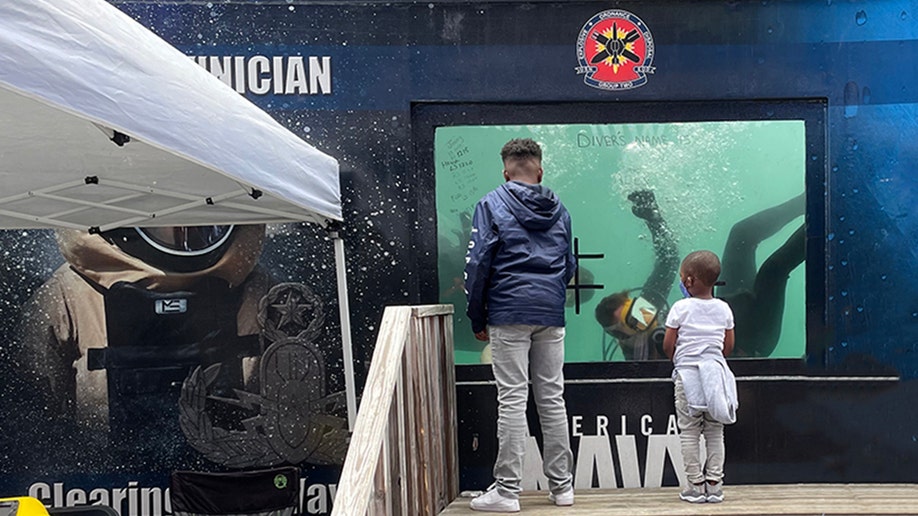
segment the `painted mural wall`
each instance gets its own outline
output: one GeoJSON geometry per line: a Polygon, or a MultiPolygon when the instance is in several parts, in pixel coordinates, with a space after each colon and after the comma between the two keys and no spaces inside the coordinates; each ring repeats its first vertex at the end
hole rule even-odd
{"type": "MultiPolygon", "coordinates": [[[[303,2],[113,2],[313,145],[340,160],[357,377],[362,386],[385,304],[455,302],[462,489],[486,487],[495,451],[495,394],[484,348],[470,340],[459,283],[470,206],[500,181],[499,147],[510,137],[532,136],[545,146],[546,181],[569,207],[583,260],[568,306],[567,393],[579,488],[675,485],[681,473],[674,428],[669,364],[606,331],[596,309],[609,294],[632,289],[659,313],[680,295],[674,280],[653,294],[645,288],[657,266],[701,246],[726,255],[735,223],[782,205],[788,212],[768,217],[778,227],[753,250],[748,266],[756,270],[787,243],[803,236],[806,260],[790,260],[777,339],[731,360],[741,388],[739,421],[726,430],[728,483],[917,481],[918,412],[911,408],[918,389],[918,281],[914,273],[918,243],[915,168],[918,156],[918,18],[914,3],[905,1],[837,2],[303,2]],[[666,219],[665,232],[642,216],[649,205],[666,219]]],[[[229,470],[281,462],[303,467],[302,510],[309,515],[329,512],[346,440],[340,391],[344,390],[331,245],[323,231],[305,225],[257,227],[214,228],[199,241],[221,256],[231,244],[247,249],[232,272],[176,289],[201,302],[197,317],[166,326],[138,308],[165,299],[134,281],[98,278],[79,253],[117,251],[150,266],[141,248],[126,248],[125,239],[151,243],[137,232],[95,237],[44,231],[2,231],[0,326],[5,337],[0,347],[0,494],[32,494],[56,506],[102,502],[130,515],[168,513],[168,474],[175,469],[229,470]],[[187,362],[166,360],[157,346],[163,341],[213,350],[187,362]],[[302,418],[268,417],[284,391],[302,418]],[[293,364],[299,380],[286,392],[279,385],[279,364],[293,364]],[[91,369],[89,348],[112,350],[91,369]]],[[[539,489],[538,430],[535,426],[525,485],[539,489]]],[[[184,265],[156,262],[154,268],[178,272],[184,265]]],[[[728,279],[724,296],[742,281],[728,279]]],[[[200,272],[217,262],[189,265],[200,272]]]]}

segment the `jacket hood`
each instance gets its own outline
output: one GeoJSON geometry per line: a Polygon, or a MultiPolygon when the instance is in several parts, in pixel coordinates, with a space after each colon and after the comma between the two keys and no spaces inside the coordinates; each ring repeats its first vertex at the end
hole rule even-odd
{"type": "Polygon", "coordinates": [[[539,184],[532,185],[516,181],[509,181],[497,188],[497,194],[520,224],[528,229],[539,230],[551,228],[562,214],[560,199],[548,188],[539,184]]]}
{"type": "Polygon", "coordinates": [[[222,278],[232,287],[240,285],[256,265],[261,254],[265,232],[265,225],[236,225],[236,234],[232,243],[217,263],[207,269],[186,273],[180,273],[162,270],[122,251],[99,235],[75,230],[58,230],[56,234],[58,245],[64,258],[78,273],[108,289],[115,283],[121,281],[130,283],[143,282],[144,286],[151,290],[169,292],[188,288],[201,278],[207,276],[222,278]]]}

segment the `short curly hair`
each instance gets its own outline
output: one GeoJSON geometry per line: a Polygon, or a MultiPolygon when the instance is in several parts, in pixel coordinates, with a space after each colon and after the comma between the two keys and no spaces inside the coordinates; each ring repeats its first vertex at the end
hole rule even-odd
{"type": "Polygon", "coordinates": [[[721,264],[719,259],[715,253],[705,250],[691,252],[683,261],[681,268],[687,275],[695,277],[704,285],[710,287],[715,284],[721,272],[721,264]]]}
{"type": "Polygon", "coordinates": [[[503,162],[509,159],[519,159],[534,158],[540,160],[542,159],[542,150],[538,143],[530,138],[518,138],[508,141],[501,150],[501,157],[503,162]]]}

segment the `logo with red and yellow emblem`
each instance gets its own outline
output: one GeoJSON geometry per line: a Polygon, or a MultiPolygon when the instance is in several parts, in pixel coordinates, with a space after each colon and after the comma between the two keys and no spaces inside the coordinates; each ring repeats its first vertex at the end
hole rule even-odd
{"type": "Polygon", "coordinates": [[[647,75],[655,72],[652,63],[654,55],[654,45],[652,35],[642,20],[630,12],[622,10],[607,10],[594,15],[582,28],[577,43],[577,54],[579,65],[576,69],[578,74],[585,74],[584,81],[588,86],[608,90],[622,90],[635,88],[644,85],[647,81],[647,75]]]}

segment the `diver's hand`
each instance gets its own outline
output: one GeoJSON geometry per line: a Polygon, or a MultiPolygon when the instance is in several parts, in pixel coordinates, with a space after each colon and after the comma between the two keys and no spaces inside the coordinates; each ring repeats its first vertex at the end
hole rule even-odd
{"type": "Polygon", "coordinates": [[[628,194],[628,200],[633,203],[632,212],[636,217],[646,220],[656,220],[661,218],[658,205],[657,205],[653,191],[649,190],[638,190],[628,194]]]}

